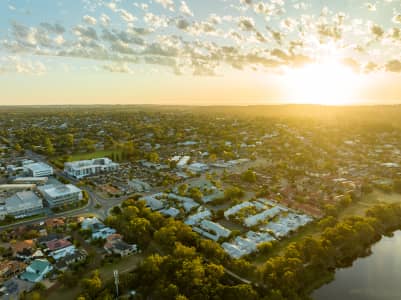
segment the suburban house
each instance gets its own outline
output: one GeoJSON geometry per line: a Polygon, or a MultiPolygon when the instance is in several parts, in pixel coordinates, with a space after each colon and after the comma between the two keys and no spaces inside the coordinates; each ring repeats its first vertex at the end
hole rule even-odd
{"type": "Polygon", "coordinates": [[[0,263],[0,283],[4,280],[6,280],[19,274],[25,270],[26,266],[26,264],[22,262],[18,261],[4,261],[0,263]]]}
{"type": "Polygon", "coordinates": [[[36,283],[42,281],[44,278],[52,269],[50,262],[44,259],[37,259],[32,262],[20,276],[21,279],[24,280],[36,283]]]}
{"type": "Polygon", "coordinates": [[[67,255],[72,254],[76,251],[76,247],[69,241],[65,239],[58,239],[60,240],[55,240],[47,242],[46,245],[49,252],[49,255],[53,257],[55,260],[59,260],[61,258],[66,256],[67,255]]]}
{"type": "Polygon", "coordinates": [[[77,249],[74,253],[68,254],[61,258],[56,262],[55,266],[58,270],[63,271],[67,270],[69,265],[71,264],[80,262],[85,260],[87,256],[87,254],[85,250],[77,249]]]}
{"type": "Polygon", "coordinates": [[[129,255],[133,253],[137,252],[137,245],[131,245],[127,243],[122,240],[122,236],[119,234],[114,234],[109,236],[108,236],[106,240],[107,240],[104,246],[104,248],[109,254],[113,254],[120,255],[121,257],[129,255]]]}
{"type": "Polygon", "coordinates": [[[81,223],[81,228],[84,230],[90,230],[92,233],[91,239],[105,239],[109,236],[116,233],[116,230],[112,228],[106,226],[100,221],[96,218],[85,218],[81,223]]]}

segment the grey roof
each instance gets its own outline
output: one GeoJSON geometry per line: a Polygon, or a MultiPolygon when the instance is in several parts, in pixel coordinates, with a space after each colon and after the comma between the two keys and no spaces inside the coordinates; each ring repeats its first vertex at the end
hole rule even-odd
{"type": "Polygon", "coordinates": [[[38,189],[49,196],[49,197],[54,198],[62,196],[70,195],[72,194],[81,192],[81,189],[80,189],[73,185],[69,184],[65,185],[56,185],[58,186],[52,185],[47,185],[43,187],[41,187],[38,189]]]}
{"type": "Polygon", "coordinates": [[[24,192],[19,192],[17,193],[13,196],[5,200],[5,203],[8,214],[9,213],[15,212],[23,210],[30,209],[42,208],[43,204],[42,199],[39,198],[34,192],[30,191],[22,191],[24,192]]]}

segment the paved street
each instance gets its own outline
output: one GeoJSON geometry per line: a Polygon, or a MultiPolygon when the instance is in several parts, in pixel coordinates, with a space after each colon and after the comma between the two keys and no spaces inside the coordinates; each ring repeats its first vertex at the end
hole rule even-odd
{"type": "MultiPolygon", "coordinates": [[[[83,191],[87,192],[89,197],[88,202],[85,206],[80,208],[59,213],[54,213],[49,209],[45,209],[46,216],[40,217],[3,226],[0,226],[0,230],[3,230],[24,225],[29,225],[44,221],[49,218],[58,217],[70,217],[84,215],[93,215],[101,219],[105,219],[108,214],[110,209],[115,206],[118,205],[131,196],[125,196],[117,198],[104,198],[99,195],[93,191],[88,187],[80,187],[83,191]]],[[[26,152],[26,156],[31,159],[37,161],[43,162],[47,164],[52,165],[54,169],[54,175],[68,180],[76,184],[78,181],[68,176],[61,170],[55,167],[42,156],[28,150],[26,152]]]]}

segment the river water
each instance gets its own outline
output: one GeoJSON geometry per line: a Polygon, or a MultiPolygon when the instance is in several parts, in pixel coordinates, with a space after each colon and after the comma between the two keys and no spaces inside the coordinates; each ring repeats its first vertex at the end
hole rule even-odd
{"type": "Polygon", "coordinates": [[[313,300],[401,300],[401,231],[396,231],[393,237],[383,237],[379,242],[372,246],[372,254],[367,257],[357,259],[351,267],[337,270],[335,276],[335,280],[321,287],[312,294],[313,300]]]}

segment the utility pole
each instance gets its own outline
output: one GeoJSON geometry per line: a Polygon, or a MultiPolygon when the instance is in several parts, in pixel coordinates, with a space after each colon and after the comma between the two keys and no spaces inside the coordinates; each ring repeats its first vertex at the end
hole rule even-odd
{"type": "Polygon", "coordinates": [[[118,299],[119,295],[119,287],[118,289],[119,281],[119,275],[118,270],[114,270],[113,272],[115,281],[116,295],[116,299],[118,299]]]}

